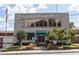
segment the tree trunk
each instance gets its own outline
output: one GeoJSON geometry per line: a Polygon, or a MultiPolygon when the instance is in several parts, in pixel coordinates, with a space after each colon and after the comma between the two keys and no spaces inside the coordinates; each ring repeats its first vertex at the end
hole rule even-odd
{"type": "Polygon", "coordinates": [[[20,46],[22,46],[22,41],[20,39],[19,42],[20,46]]]}
{"type": "Polygon", "coordinates": [[[20,46],[22,46],[22,42],[21,40],[20,46]]]}

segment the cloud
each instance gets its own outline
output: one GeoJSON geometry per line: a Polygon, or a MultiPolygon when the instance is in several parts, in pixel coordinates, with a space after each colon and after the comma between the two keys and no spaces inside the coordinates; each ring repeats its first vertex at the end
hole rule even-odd
{"type": "MultiPolygon", "coordinates": [[[[8,7],[8,18],[7,23],[8,27],[7,25],[9,31],[10,30],[14,30],[14,26],[13,28],[14,24],[13,26],[14,20],[14,14],[17,13],[35,13],[42,12],[40,9],[44,10],[48,8],[48,5],[46,4],[40,4],[36,7],[33,6],[33,4],[17,4],[13,7],[12,7],[9,5],[0,5],[1,8],[2,6],[2,10],[5,12],[8,7]]],[[[6,15],[3,16],[5,17],[0,17],[0,22],[3,23],[1,22],[5,23],[5,19],[6,15]]],[[[0,28],[4,27],[5,27],[5,24],[1,24],[3,25],[0,25],[0,28]]],[[[2,28],[4,29],[6,28],[2,28]]]]}
{"type": "Polygon", "coordinates": [[[79,4],[73,4],[69,6],[68,9],[70,11],[79,11],[79,4]]]}
{"type": "Polygon", "coordinates": [[[75,27],[79,27],[79,19],[71,19],[70,22],[73,22],[75,26],[75,27]]]}
{"type": "Polygon", "coordinates": [[[33,4],[19,4],[15,5],[12,9],[10,6],[11,5],[5,5],[4,10],[7,8],[8,8],[8,20],[10,20],[14,19],[14,14],[17,13],[34,13],[41,12],[40,8],[41,9],[47,9],[47,7],[48,9],[47,4],[39,4],[38,7],[34,7],[33,4]]]}
{"type": "MultiPolygon", "coordinates": [[[[6,30],[6,26],[5,17],[0,17],[0,31],[5,31],[6,30]]],[[[7,30],[9,31],[13,31],[14,29],[14,23],[11,21],[13,20],[7,22],[7,30]]]]}
{"type": "Polygon", "coordinates": [[[32,8],[30,8],[28,12],[31,13],[37,13],[42,12],[40,10],[34,7],[32,8]]]}
{"type": "Polygon", "coordinates": [[[73,24],[77,27],[79,27],[79,23],[77,23],[73,24]]]}
{"type": "Polygon", "coordinates": [[[48,7],[48,5],[46,4],[38,4],[40,5],[36,8],[41,9],[47,9],[48,7]]]}
{"type": "Polygon", "coordinates": [[[0,4],[0,7],[3,7],[4,5],[5,4],[0,4]]]}
{"type": "Polygon", "coordinates": [[[1,17],[0,18],[0,31],[5,31],[5,24],[6,26],[5,22],[5,18],[1,17]]]}

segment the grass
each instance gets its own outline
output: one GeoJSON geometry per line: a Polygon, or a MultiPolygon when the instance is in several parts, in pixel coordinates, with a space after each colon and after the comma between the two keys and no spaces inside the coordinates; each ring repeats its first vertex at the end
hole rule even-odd
{"type": "MultiPolygon", "coordinates": [[[[64,45],[52,46],[54,47],[50,50],[57,49],[55,50],[62,49],[79,49],[79,44],[73,44],[69,45],[64,45]]],[[[3,49],[1,50],[6,52],[7,51],[17,51],[28,50],[26,49],[20,49],[20,46],[18,45],[14,45],[10,47],[5,49],[3,49]]],[[[24,47],[26,45],[21,46],[24,47]]]]}
{"type": "Polygon", "coordinates": [[[73,44],[69,45],[63,45],[63,48],[66,49],[79,49],[79,44],[73,44]]]}
{"type": "Polygon", "coordinates": [[[59,45],[53,46],[47,49],[50,50],[58,50],[69,49],[79,49],[79,44],[73,44],[69,45],[59,45]]]}
{"type": "MultiPolygon", "coordinates": [[[[19,45],[14,45],[8,48],[0,50],[3,52],[4,51],[22,51],[23,50],[22,48],[21,50],[19,45]]],[[[24,45],[23,44],[23,46],[24,46],[24,45]]]]}

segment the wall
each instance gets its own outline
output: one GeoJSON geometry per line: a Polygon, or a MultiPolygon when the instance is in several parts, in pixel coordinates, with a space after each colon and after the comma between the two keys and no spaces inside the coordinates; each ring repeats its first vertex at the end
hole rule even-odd
{"type": "MultiPolygon", "coordinates": [[[[58,20],[61,20],[61,27],[64,28],[69,28],[69,14],[67,13],[16,13],[15,16],[15,21],[14,28],[14,32],[16,32],[16,31],[24,29],[25,30],[28,32],[29,29],[30,31],[31,28],[26,28],[28,27],[24,28],[22,22],[23,24],[23,20],[29,20],[34,19],[45,18],[46,20],[50,18],[54,18],[58,20]]],[[[31,29],[34,30],[38,28],[33,28],[31,29]]],[[[46,26],[46,28],[47,28],[47,27],[46,26]]],[[[38,29],[38,30],[39,30],[40,29],[38,29]]]]}
{"type": "Polygon", "coordinates": [[[74,27],[75,32],[75,36],[72,40],[72,43],[79,43],[79,29],[75,28],[74,27]]]}
{"type": "Polygon", "coordinates": [[[12,45],[14,45],[12,44],[18,41],[13,37],[15,36],[0,36],[1,37],[3,38],[3,48],[7,48],[11,46],[12,45]]]}

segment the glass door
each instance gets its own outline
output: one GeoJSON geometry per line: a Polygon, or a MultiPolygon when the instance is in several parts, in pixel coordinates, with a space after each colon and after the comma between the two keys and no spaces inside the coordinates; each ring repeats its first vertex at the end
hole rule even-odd
{"type": "Polygon", "coordinates": [[[46,36],[38,36],[38,42],[40,43],[44,43],[45,37],[46,36]]]}

